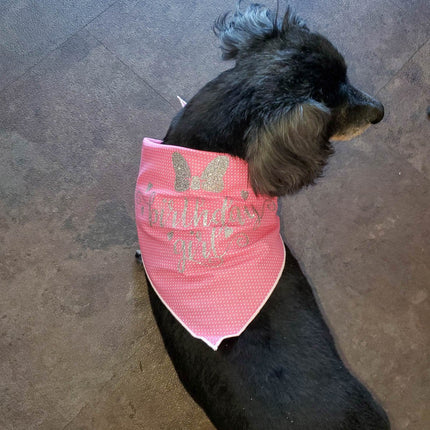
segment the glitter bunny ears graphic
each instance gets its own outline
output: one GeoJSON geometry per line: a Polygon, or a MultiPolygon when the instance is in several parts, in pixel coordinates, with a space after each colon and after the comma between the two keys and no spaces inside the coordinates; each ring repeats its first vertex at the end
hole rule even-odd
{"type": "Polygon", "coordinates": [[[172,155],[172,161],[175,174],[175,190],[179,192],[184,192],[190,190],[201,190],[218,193],[222,191],[224,187],[223,177],[227,170],[229,163],[228,157],[224,155],[218,156],[208,163],[201,176],[195,176],[191,174],[191,170],[187,162],[180,152],[174,152],[172,155]]]}

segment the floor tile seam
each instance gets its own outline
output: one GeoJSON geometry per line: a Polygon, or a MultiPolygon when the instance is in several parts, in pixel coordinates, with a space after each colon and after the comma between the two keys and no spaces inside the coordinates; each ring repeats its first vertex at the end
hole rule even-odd
{"type": "MultiPolygon", "coordinates": [[[[425,42],[416,49],[411,56],[407,58],[400,68],[393,73],[395,74],[390,77],[388,77],[388,79],[385,84],[383,84],[380,88],[376,88],[375,95],[376,95],[386,87],[393,79],[404,67],[410,60],[426,43],[430,41],[429,37],[425,42]]],[[[404,13],[406,10],[391,0],[387,1],[395,8],[404,13]]],[[[357,24],[361,24],[360,20],[358,20],[354,15],[353,19],[357,24]]],[[[424,25],[420,22],[416,23],[425,30],[424,25]]],[[[380,60],[382,60],[383,59],[378,56],[376,57],[380,60]]]]}
{"type": "Polygon", "coordinates": [[[115,4],[121,0],[117,0],[112,3],[105,9],[94,17],[89,21],[75,31],[68,37],[60,43],[53,48],[49,50],[37,61],[32,65],[27,68],[23,73],[0,89],[0,95],[6,91],[7,89],[15,84],[31,72],[35,68],[49,57],[51,54],[64,45],[71,39],[74,37],[92,22],[108,10],[115,4]]]}
{"type": "Polygon", "coordinates": [[[429,38],[419,46],[408,58],[403,64],[388,80],[381,88],[376,91],[375,95],[379,97],[381,92],[395,79],[397,75],[403,71],[411,60],[426,44],[430,42],[430,38],[429,38]]]}
{"type": "MultiPolygon", "coordinates": [[[[35,393],[36,393],[42,398],[43,398],[47,405],[48,405],[53,402],[44,394],[38,389],[29,381],[28,382],[28,383],[35,393]]],[[[56,414],[64,420],[66,420],[66,418],[61,412],[59,409],[58,405],[55,405],[55,410],[56,414]]]]}
{"type": "Polygon", "coordinates": [[[132,66],[128,64],[117,55],[110,49],[99,39],[90,31],[92,30],[87,30],[90,35],[101,45],[105,48],[107,52],[111,55],[125,67],[129,70],[142,82],[150,89],[154,92],[164,101],[172,108],[177,109],[177,106],[175,106],[167,99],[155,88],[142,76],[137,72],[136,72],[132,66]]]}
{"type": "MultiPolygon", "coordinates": [[[[387,82],[383,87],[377,91],[375,95],[379,98],[381,94],[380,94],[396,77],[399,74],[404,70],[411,60],[426,44],[430,42],[430,37],[418,48],[415,51],[402,66],[387,82]]],[[[421,171],[408,159],[395,147],[391,147],[393,146],[387,148],[389,152],[407,162],[409,167],[410,167],[422,177],[427,181],[430,181],[430,177],[421,171]]],[[[424,111],[422,115],[425,115],[424,111]]]]}
{"type": "MultiPolygon", "coordinates": [[[[82,407],[79,410],[65,425],[62,429],[63,430],[76,419],[79,415],[86,407],[90,405],[95,408],[101,403],[103,399],[100,396],[99,399],[94,403],[90,400],[83,403],[82,407]]],[[[112,376],[100,386],[98,391],[103,391],[105,388],[114,378],[118,376],[118,374],[113,371],[112,372],[112,376]]]]}
{"type": "Polygon", "coordinates": [[[76,414],[68,421],[67,422],[61,429],[61,430],[65,430],[69,425],[73,423],[73,422],[79,415],[90,403],[90,401],[86,402],[85,402],[76,414]]]}

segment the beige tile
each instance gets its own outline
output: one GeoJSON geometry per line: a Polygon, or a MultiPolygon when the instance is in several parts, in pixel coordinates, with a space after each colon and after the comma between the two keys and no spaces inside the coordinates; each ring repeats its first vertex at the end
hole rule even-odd
{"type": "Polygon", "coordinates": [[[147,333],[145,341],[140,343],[133,356],[122,366],[118,373],[98,392],[96,397],[83,408],[75,419],[70,422],[64,430],[107,430],[111,429],[146,430],[215,430],[204,413],[193,401],[184,390],[164,349],[158,330],[154,325],[147,333]]]}

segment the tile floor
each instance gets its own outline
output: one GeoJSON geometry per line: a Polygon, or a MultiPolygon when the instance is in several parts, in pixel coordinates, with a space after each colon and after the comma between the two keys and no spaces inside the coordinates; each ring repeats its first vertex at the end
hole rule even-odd
{"type": "MultiPolygon", "coordinates": [[[[213,430],[213,426],[182,388],[166,355],[149,307],[143,274],[133,261],[133,251],[137,246],[133,215],[133,194],[142,136],[163,137],[173,114],[178,110],[177,93],[187,100],[206,82],[230,65],[222,62],[210,27],[216,16],[232,7],[233,0],[195,1],[79,0],[0,0],[0,294],[0,429],[85,430],[213,430]]],[[[430,9],[426,1],[376,0],[295,0],[289,1],[312,27],[329,37],[346,56],[353,82],[382,100],[386,109],[386,119],[354,141],[337,144],[337,152],[319,184],[295,196],[282,198],[282,230],[310,279],[345,360],[380,400],[390,415],[393,430],[422,430],[430,427],[430,121],[425,114],[430,101],[430,9]]]]}

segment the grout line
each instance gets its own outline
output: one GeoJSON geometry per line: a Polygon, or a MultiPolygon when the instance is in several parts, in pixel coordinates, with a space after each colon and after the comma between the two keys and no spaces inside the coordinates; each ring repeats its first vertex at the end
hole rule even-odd
{"type": "MultiPolygon", "coordinates": [[[[413,54],[409,57],[398,71],[388,80],[384,86],[379,89],[375,94],[379,99],[380,94],[396,77],[400,73],[404,70],[413,57],[428,43],[430,42],[430,38],[427,40],[413,52],[413,54]]],[[[425,173],[420,170],[407,158],[405,158],[405,155],[401,153],[397,147],[389,147],[388,149],[389,153],[401,158],[402,161],[406,161],[409,167],[419,174],[421,178],[424,178],[424,180],[429,181],[430,179],[425,173]]]]}
{"type": "Polygon", "coordinates": [[[177,110],[178,106],[175,106],[151,85],[128,64],[126,63],[119,57],[113,52],[100,40],[89,30],[87,30],[90,35],[101,45],[115,58],[123,65],[128,69],[141,81],[148,87],[153,91],[167,103],[168,103],[168,105],[177,110]]]}
{"type": "Polygon", "coordinates": [[[92,22],[96,19],[103,14],[117,3],[121,0],[116,0],[112,2],[107,8],[102,11],[97,15],[80,28],[77,32],[83,29],[89,25],[92,22]]]}
{"type": "Polygon", "coordinates": [[[109,6],[94,17],[88,22],[84,25],[75,31],[68,37],[64,41],[60,43],[50,50],[46,52],[46,54],[41,57],[37,62],[30,66],[20,75],[9,83],[8,83],[2,88],[0,88],[0,96],[8,88],[13,85],[29,73],[38,65],[42,62],[50,55],[56,50],[65,44],[73,37],[82,30],[93,21],[108,10],[115,4],[120,0],[115,0],[117,1],[112,2],[109,6]]]}
{"type": "Polygon", "coordinates": [[[86,406],[90,404],[90,401],[86,402],[85,402],[81,408],[79,410],[65,425],[61,430],[63,430],[71,424],[73,423],[73,422],[79,415],[86,406]]]}
{"type": "Polygon", "coordinates": [[[84,29],[100,44],[115,58],[128,69],[137,77],[148,87],[171,106],[174,110],[176,107],[153,87],[141,76],[129,65],[127,64],[113,52],[89,30],[85,28],[95,20],[120,1],[116,0],[110,4],[107,8],[102,11],[84,25],[78,29],[72,34],[63,41],[50,50],[44,55],[35,63],[25,70],[22,74],[2,88],[0,88],[0,95],[5,92],[7,88],[13,85],[32,71],[35,67],[41,63],[50,55],[56,50],[65,44],[73,37],[78,33],[84,29]]]}
{"type": "Polygon", "coordinates": [[[378,90],[377,91],[375,95],[379,95],[381,91],[383,91],[408,64],[410,61],[416,54],[419,51],[429,42],[430,42],[430,38],[427,40],[415,50],[412,54],[404,63],[394,74],[394,75],[390,77],[388,81],[378,90]]]}
{"type": "MultiPolygon", "coordinates": [[[[34,386],[29,380],[28,382],[29,384],[35,393],[36,393],[41,397],[43,398],[47,405],[52,404],[52,401],[47,396],[37,389],[34,386]]],[[[66,419],[66,418],[59,409],[58,404],[55,404],[55,410],[57,417],[61,417],[64,422],[66,419]]]]}

